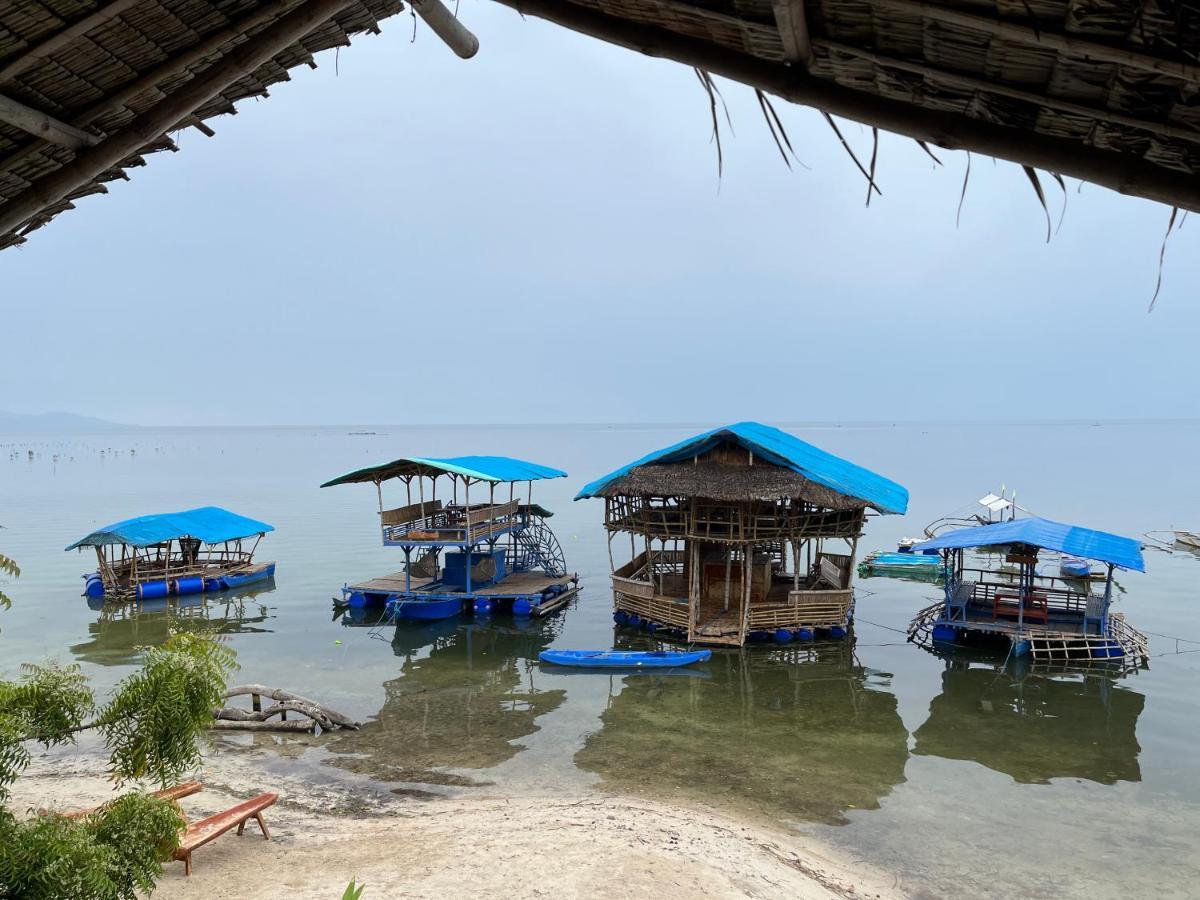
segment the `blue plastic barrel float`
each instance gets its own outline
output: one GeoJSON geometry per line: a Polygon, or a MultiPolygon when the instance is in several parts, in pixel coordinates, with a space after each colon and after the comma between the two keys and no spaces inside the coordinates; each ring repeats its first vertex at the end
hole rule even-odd
{"type": "Polygon", "coordinates": [[[178,596],[184,596],[193,594],[202,593],[205,589],[205,581],[203,577],[199,576],[192,576],[174,580],[174,593],[178,596]]]}
{"type": "Polygon", "coordinates": [[[486,615],[491,613],[494,608],[494,601],[487,597],[480,597],[475,600],[473,608],[476,615],[486,615]]]}
{"type": "Polygon", "coordinates": [[[797,640],[804,641],[810,641],[814,639],[814,631],[810,628],[802,627],[797,629],[795,635],[797,640]]]}
{"type": "Polygon", "coordinates": [[[163,580],[144,582],[137,585],[136,591],[136,595],[139,600],[145,600],[158,599],[166,597],[170,594],[170,587],[167,581],[163,580]]]}
{"type": "Polygon", "coordinates": [[[529,616],[533,609],[533,605],[528,599],[522,598],[517,598],[512,605],[512,611],[514,615],[521,616],[529,616]]]}
{"type": "Polygon", "coordinates": [[[99,573],[91,573],[82,577],[85,579],[85,596],[92,598],[104,597],[105,589],[103,581],[99,573]]]}
{"type": "Polygon", "coordinates": [[[931,636],[933,641],[937,642],[954,643],[957,639],[957,629],[951,625],[943,624],[937,624],[933,627],[931,636]]]}
{"type": "Polygon", "coordinates": [[[226,586],[220,577],[209,576],[209,577],[204,578],[204,591],[209,592],[224,590],[226,586]]]}

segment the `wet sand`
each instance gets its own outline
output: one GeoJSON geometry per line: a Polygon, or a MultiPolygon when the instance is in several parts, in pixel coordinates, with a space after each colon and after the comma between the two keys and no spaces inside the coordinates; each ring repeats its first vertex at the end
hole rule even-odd
{"type": "MultiPolygon", "coordinates": [[[[495,898],[612,896],[616,897],[788,897],[797,900],[899,897],[891,878],[853,866],[803,837],[710,811],[599,792],[576,797],[503,796],[477,791],[448,796],[382,790],[344,781],[314,784],[279,760],[267,770],[245,755],[217,750],[200,776],[206,789],[181,801],[190,820],[216,812],[263,790],[276,790],[281,801],[265,814],[273,839],[266,843],[252,821],[241,838],[232,831],[194,852],[194,875],[185,878],[182,863],[168,863],[155,898],[337,898],[352,877],[367,885],[362,900],[390,897],[441,897],[479,894],[495,898]]],[[[112,796],[98,759],[90,754],[49,753],[40,757],[15,787],[16,808],[78,809],[112,796]]]]}

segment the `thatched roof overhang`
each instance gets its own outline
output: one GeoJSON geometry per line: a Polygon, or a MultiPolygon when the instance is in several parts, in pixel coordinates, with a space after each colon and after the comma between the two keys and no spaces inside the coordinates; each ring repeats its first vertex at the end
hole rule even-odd
{"type": "MultiPolygon", "coordinates": [[[[495,0],[520,11],[649,55],[663,57],[756,87],[776,96],[942,147],[974,151],[1200,212],[1200,11],[1194,5],[1122,0],[940,0],[495,0]]],[[[100,192],[154,152],[177,149],[169,134],[186,126],[213,135],[205,120],[235,110],[234,103],[266,92],[321,50],[342,46],[403,8],[402,0],[0,0],[0,248],[11,246],[83,197],[100,192]]],[[[462,57],[474,53],[475,41],[436,0],[414,0],[413,7],[462,57]]]]}
{"type": "MultiPolygon", "coordinates": [[[[620,496],[623,492],[610,493],[619,484],[673,487],[669,490],[628,491],[631,496],[686,496],[676,490],[690,477],[695,493],[689,496],[712,496],[725,488],[718,482],[726,475],[733,479],[728,489],[737,499],[747,499],[742,493],[757,489],[774,498],[802,496],[790,491],[825,489],[826,499],[841,504],[849,502],[885,513],[903,514],[907,510],[908,492],[902,485],[806,442],[778,428],[755,422],[741,422],[703,432],[651,453],[583,486],[575,499],[620,496]],[[692,476],[675,473],[673,463],[694,465],[699,472],[692,476]],[[765,476],[744,471],[758,467],[767,469],[765,476]]],[[[828,504],[826,508],[854,508],[828,504]]]]}
{"type": "Polygon", "coordinates": [[[17,243],[82,197],[107,191],[106,183],[127,177],[126,170],[144,164],[148,153],[177,149],[169,134],[189,126],[212,136],[204,120],[235,111],[235,103],[249,97],[267,97],[270,86],[289,79],[289,70],[303,64],[315,67],[314,55],[322,50],[349,45],[351,35],[378,30],[378,21],[403,10],[402,0],[0,0],[0,249],[17,243]]]}
{"type": "Polygon", "coordinates": [[[711,462],[639,466],[605,485],[596,495],[606,497],[635,496],[691,498],[728,502],[798,500],[826,510],[843,510],[864,509],[868,504],[863,500],[845,495],[810,480],[799,473],[774,465],[737,466],[711,462]]]}
{"type": "Polygon", "coordinates": [[[1188,4],[1143,3],[1138,0],[996,0],[989,2],[886,0],[496,0],[517,10],[649,55],[673,60],[746,84],[782,98],[944,148],[973,151],[1200,212],[1200,9],[1188,4]]]}

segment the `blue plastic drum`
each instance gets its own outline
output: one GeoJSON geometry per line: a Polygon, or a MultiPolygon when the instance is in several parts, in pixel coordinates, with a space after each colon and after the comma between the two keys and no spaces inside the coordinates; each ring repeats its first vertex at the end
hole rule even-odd
{"type": "Polygon", "coordinates": [[[105,592],[103,581],[98,573],[93,573],[85,576],[85,595],[89,598],[99,598],[104,596],[105,592]]]}
{"type": "Polygon", "coordinates": [[[199,576],[193,576],[184,578],[176,579],[174,583],[174,593],[178,596],[185,596],[204,592],[204,578],[199,576]]]}
{"type": "Polygon", "coordinates": [[[144,600],[159,599],[167,597],[170,592],[169,584],[164,580],[155,581],[142,583],[137,586],[136,595],[139,600],[144,600]]]}

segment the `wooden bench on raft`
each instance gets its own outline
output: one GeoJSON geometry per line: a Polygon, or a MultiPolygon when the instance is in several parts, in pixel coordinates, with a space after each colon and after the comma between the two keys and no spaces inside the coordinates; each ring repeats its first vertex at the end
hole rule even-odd
{"type": "Polygon", "coordinates": [[[207,817],[189,825],[178,847],[173,854],[174,859],[183,861],[185,866],[185,875],[190,876],[192,869],[191,857],[194,850],[213,840],[236,826],[238,836],[243,834],[246,823],[252,818],[256,820],[265,840],[270,840],[270,834],[262,815],[263,810],[276,803],[278,796],[274,793],[264,793],[220,813],[207,817]]]}

